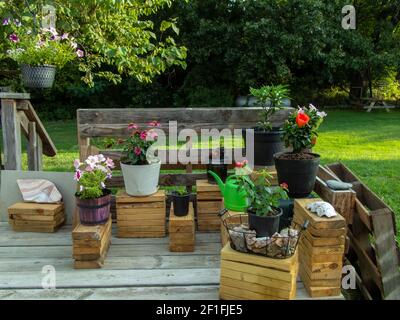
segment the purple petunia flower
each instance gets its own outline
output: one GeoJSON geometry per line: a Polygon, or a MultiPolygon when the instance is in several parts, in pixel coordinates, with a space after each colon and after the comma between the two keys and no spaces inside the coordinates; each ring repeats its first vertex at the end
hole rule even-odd
{"type": "Polygon", "coordinates": [[[15,43],[18,42],[19,42],[19,38],[16,34],[12,34],[9,36],[9,40],[15,43]]]}
{"type": "Polygon", "coordinates": [[[77,56],[80,58],[84,57],[84,52],[82,50],[78,49],[76,52],[77,56]]]}
{"type": "Polygon", "coordinates": [[[7,18],[3,19],[2,25],[5,26],[10,24],[10,18],[7,18]]]}

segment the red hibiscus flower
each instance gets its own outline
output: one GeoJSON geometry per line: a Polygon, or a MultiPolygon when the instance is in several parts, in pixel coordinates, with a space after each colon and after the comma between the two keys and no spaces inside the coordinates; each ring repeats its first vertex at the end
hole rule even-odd
{"type": "Polygon", "coordinates": [[[309,122],[310,118],[306,113],[300,112],[297,114],[296,121],[296,122],[299,128],[301,128],[305,126],[309,122]]]}

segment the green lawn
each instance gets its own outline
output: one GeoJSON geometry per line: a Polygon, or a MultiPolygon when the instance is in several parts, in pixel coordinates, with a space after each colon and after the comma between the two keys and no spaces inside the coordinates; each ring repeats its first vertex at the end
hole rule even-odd
{"type": "MultiPolygon", "coordinates": [[[[320,136],[315,151],[321,154],[323,163],[330,163],[338,161],[342,161],[352,170],[374,191],[389,205],[397,212],[397,224],[400,231],[400,112],[375,111],[371,113],[353,111],[333,110],[328,112],[328,116],[321,128],[320,136]]],[[[72,170],[72,162],[78,155],[75,121],[64,121],[44,123],[58,150],[58,155],[53,158],[44,157],[44,170],[61,171],[72,170]]]]}

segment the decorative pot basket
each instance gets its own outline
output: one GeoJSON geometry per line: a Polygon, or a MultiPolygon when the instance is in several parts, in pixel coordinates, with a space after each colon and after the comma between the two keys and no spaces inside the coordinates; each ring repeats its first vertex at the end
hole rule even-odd
{"type": "Polygon", "coordinates": [[[222,218],[222,222],[227,232],[231,248],[240,252],[254,254],[276,259],[285,259],[294,255],[302,233],[307,227],[309,221],[305,221],[303,225],[292,222],[291,227],[281,230],[279,234],[276,234],[269,238],[267,237],[257,238],[255,230],[250,230],[248,224],[248,215],[238,214],[236,215],[227,216],[222,218]]]}
{"type": "Polygon", "coordinates": [[[24,86],[28,88],[51,88],[54,82],[56,70],[56,67],[51,65],[34,66],[26,65],[21,65],[21,69],[22,79],[24,86]]]}

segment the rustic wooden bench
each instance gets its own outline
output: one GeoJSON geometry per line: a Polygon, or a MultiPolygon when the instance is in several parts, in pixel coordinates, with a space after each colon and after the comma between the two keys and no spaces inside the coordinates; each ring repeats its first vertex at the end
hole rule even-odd
{"type": "MultiPolygon", "coordinates": [[[[126,108],[122,109],[77,109],[77,123],[80,157],[83,161],[88,155],[102,153],[116,161],[118,169],[121,152],[117,150],[101,150],[93,144],[93,138],[122,138],[128,135],[127,127],[129,123],[133,122],[144,128],[149,121],[156,120],[161,123],[161,129],[168,129],[169,121],[177,121],[177,131],[189,128],[198,132],[202,129],[243,129],[255,127],[259,119],[259,114],[262,109],[255,107],[248,107],[244,108],[221,108],[217,109],[205,108],[167,108],[157,109],[153,108],[139,109],[126,108]]],[[[205,164],[184,164],[180,163],[174,164],[166,162],[162,164],[162,170],[182,170],[178,173],[161,173],[160,178],[160,186],[185,186],[190,188],[196,184],[196,180],[206,179],[206,171],[194,173],[192,170],[205,169],[205,164]]],[[[273,126],[280,126],[294,109],[286,108],[276,112],[272,119],[273,126]]],[[[109,187],[123,187],[123,182],[122,176],[114,176],[109,187]]]]}

